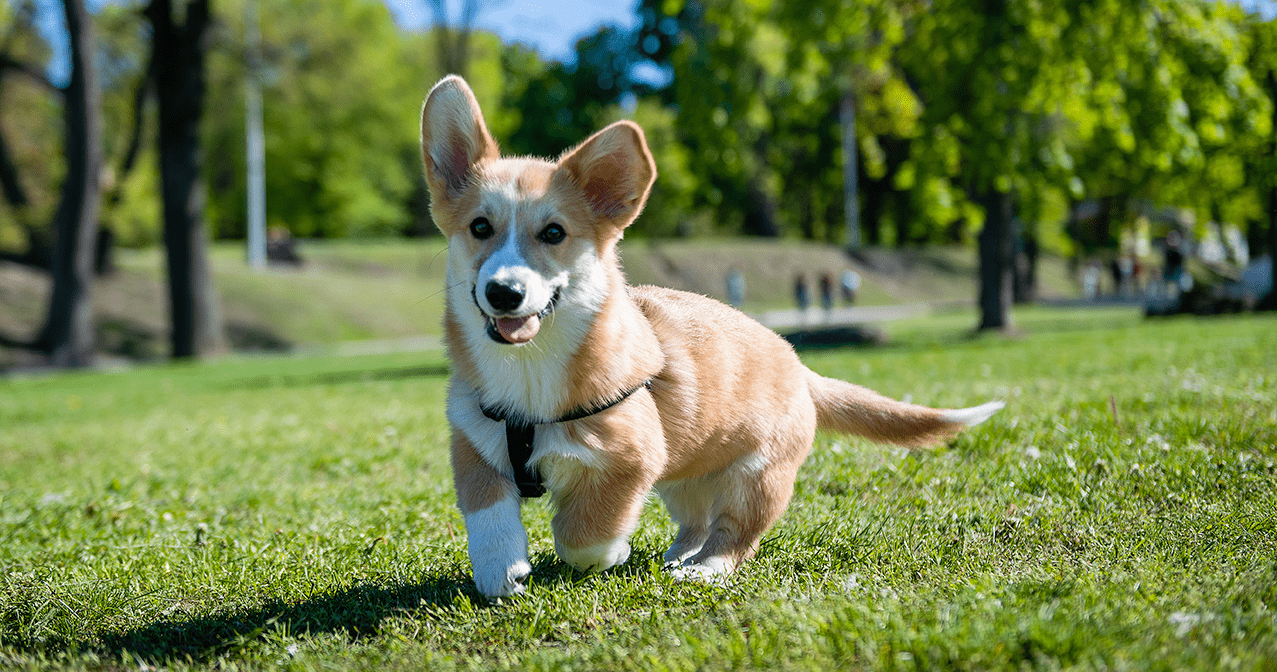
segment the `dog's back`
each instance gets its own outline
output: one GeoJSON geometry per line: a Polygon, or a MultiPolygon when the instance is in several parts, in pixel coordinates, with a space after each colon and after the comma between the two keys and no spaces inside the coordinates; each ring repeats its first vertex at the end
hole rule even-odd
{"type": "Polygon", "coordinates": [[[1004,405],[998,402],[961,410],[941,410],[894,400],[859,385],[820,376],[803,365],[789,343],[740,311],[702,295],[656,287],[631,287],[630,293],[654,328],[666,356],[666,370],[658,377],[654,388],[673,462],[666,476],[676,478],[692,472],[704,473],[753,449],[763,451],[766,459],[782,458],[776,451],[791,444],[801,445],[804,457],[816,427],[906,446],[930,446],[956,435],[962,428],[983,421],[1004,405]],[[677,459],[681,454],[696,454],[695,463],[685,464],[677,459]],[[687,443],[686,451],[674,448],[687,443]]]}

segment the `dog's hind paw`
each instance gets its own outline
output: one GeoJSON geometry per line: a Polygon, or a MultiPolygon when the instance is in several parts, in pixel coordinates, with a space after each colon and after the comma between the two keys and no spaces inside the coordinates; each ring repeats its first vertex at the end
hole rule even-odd
{"type": "Polygon", "coordinates": [[[714,556],[699,562],[686,562],[680,565],[670,563],[666,565],[675,581],[682,582],[695,582],[719,586],[725,585],[727,580],[734,568],[734,564],[730,559],[718,556],[714,556]]]}

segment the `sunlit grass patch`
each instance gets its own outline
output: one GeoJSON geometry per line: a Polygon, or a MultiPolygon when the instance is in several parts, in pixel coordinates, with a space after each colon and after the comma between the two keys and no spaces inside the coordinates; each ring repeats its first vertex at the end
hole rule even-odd
{"type": "Polygon", "coordinates": [[[490,605],[471,587],[462,521],[453,504],[444,413],[446,365],[439,353],[352,357],[267,358],[0,381],[0,668],[61,668],[505,669],[1099,669],[1265,669],[1277,655],[1277,356],[1277,322],[1266,316],[1145,322],[1115,314],[1099,320],[1039,313],[1021,321],[1038,326],[1021,339],[968,338],[950,322],[917,323],[884,348],[806,353],[812,368],[922,403],[962,407],[1001,397],[1009,406],[994,418],[935,451],[910,452],[823,433],[801,473],[792,504],[751,561],[724,587],[675,583],[658,566],[674,531],[658,502],[646,508],[630,562],[603,575],[580,577],[554,558],[546,504],[525,505],[534,568],[529,595],[490,605]]]}

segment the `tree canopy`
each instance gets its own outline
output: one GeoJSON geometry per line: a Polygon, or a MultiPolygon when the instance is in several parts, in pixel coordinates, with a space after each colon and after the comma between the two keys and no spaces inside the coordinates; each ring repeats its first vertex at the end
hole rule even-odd
{"type": "MultiPolygon", "coordinates": [[[[1261,222],[1273,184],[1275,20],[1222,0],[884,0],[784,3],[761,0],[639,0],[636,28],[605,27],[579,41],[571,63],[546,62],[530,49],[475,30],[465,41],[470,82],[480,97],[494,134],[506,151],[553,157],[612,119],[634,117],[646,127],[661,172],[651,204],[634,233],[656,236],[738,232],[840,241],[844,234],[839,102],[853,95],[860,210],[867,243],[900,245],[969,238],[983,227],[989,193],[1007,194],[1024,226],[1052,248],[1113,246],[1135,203],[1178,207],[1197,212],[1196,221],[1261,222]],[[1112,216],[1067,240],[1062,226],[1071,203],[1101,201],[1112,216]]],[[[382,3],[370,0],[257,0],[262,26],[268,222],[302,237],[372,236],[431,233],[416,148],[420,99],[442,72],[440,44],[459,44],[446,26],[427,33],[402,30],[382,3]]],[[[133,128],[156,123],[143,83],[149,34],[137,3],[110,3],[98,10],[98,63],[104,94],[104,219],[123,244],[147,245],[160,237],[154,145],[133,128]]],[[[30,4],[0,6],[0,168],[9,156],[18,180],[4,180],[6,200],[0,208],[0,248],[18,249],[49,220],[62,170],[58,143],[60,93],[10,64],[48,61],[51,51],[32,27],[30,4]]],[[[210,231],[219,238],[244,234],[244,0],[218,2],[209,53],[209,93],[204,125],[210,231]]]]}

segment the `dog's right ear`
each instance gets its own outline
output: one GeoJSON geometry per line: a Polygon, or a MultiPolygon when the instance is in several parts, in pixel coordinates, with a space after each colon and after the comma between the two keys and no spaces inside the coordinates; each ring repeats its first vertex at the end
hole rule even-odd
{"type": "Polygon", "coordinates": [[[499,158],[499,149],[487,129],[477,99],[463,78],[455,75],[449,75],[437,83],[429,93],[423,106],[421,128],[422,157],[433,204],[447,204],[459,196],[472,176],[475,166],[482,160],[499,158]]]}

